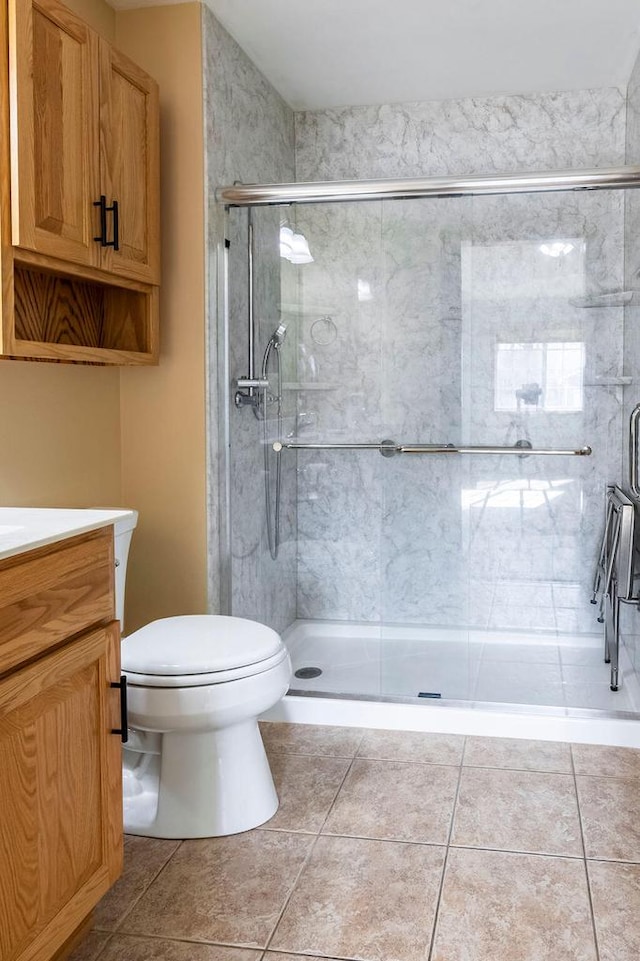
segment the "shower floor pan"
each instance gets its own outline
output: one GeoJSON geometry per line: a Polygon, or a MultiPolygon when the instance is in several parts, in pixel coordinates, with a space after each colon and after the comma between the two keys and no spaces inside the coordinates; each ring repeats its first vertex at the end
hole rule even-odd
{"type": "Polygon", "coordinates": [[[315,677],[293,677],[289,694],[269,716],[273,719],[330,724],[350,724],[416,730],[583,741],[640,746],[640,684],[624,647],[620,648],[622,685],[617,693],[609,689],[609,667],[603,663],[603,640],[600,634],[471,630],[326,621],[298,620],[282,634],[292,657],[293,672],[314,668],[322,672],[315,677]]]}

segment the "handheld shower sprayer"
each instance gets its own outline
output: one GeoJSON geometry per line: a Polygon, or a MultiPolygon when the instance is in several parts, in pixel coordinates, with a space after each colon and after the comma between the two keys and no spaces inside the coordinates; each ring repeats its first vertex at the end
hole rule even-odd
{"type": "Polygon", "coordinates": [[[262,380],[268,380],[267,372],[270,355],[273,349],[279,352],[285,340],[287,327],[285,323],[280,323],[269,339],[266,346],[263,358],[261,374],[262,380]]]}

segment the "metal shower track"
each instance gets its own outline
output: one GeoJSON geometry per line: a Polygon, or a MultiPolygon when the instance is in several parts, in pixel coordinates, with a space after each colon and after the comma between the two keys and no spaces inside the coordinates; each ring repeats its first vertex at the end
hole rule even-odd
{"type": "Polygon", "coordinates": [[[309,182],[282,184],[237,184],[218,188],[215,195],[217,201],[229,207],[283,205],[302,203],[321,203],[420,198],[425,197],[453,197],[609,189],[640,188],[640,164],[608,168],[514,173],[486,176],[420,178],[416,179],[309,182]]]}

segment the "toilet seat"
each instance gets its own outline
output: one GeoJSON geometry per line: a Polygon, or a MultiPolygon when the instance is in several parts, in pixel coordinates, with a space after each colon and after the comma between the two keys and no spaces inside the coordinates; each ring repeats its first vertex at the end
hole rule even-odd
{"type": "Polygon", "coordinates": [[[282,645],[281,650],[271,657],[253,664],[224,671],[220,671],[197,674],[169,675],[142,673],[132,671],[123,665],[122,671],[127,677],[128,685],[144,687],[179,688],[214,685],[249,677],[266,672],[279,665],[288,657],[288,650],[282,645]]]}
{"type": "Polygon", "coordinates": [[[218,615],[188,615],[166,618],[152,622],[122,641],[122,668],[130,684],[147,687],[191,687],[223,683],[262,673],[280,664],[287,656],[287,651],[277,633],[263,624],[245,619],[218,615]]]}

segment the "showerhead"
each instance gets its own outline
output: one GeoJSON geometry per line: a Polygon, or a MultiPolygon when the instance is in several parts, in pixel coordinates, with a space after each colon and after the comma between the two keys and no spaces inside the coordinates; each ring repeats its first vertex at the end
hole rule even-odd
{"type": "Polygon", "coordinates": [[[280,349],[285,340],[287,328],[286,324],[280,323],[274,332],[271,336],[270,341],[272,345],[277,349],[280,349]]]}
{"type": "MultiPolygon", "coordinates": [[[[273,349],[279,352],[283,344],[285,339],[287,327],[285,323],[280,323],[268,340],[263,357],[262,368],[262,380],[268,380],[268,370],[269,358],[273,349]]],[[[278,364],[279,362],[279,353],[278,354],[278,364]]]]}

